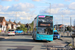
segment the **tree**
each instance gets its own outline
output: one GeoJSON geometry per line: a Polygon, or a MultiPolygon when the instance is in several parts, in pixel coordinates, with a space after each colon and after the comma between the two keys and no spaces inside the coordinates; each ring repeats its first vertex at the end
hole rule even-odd
{"type": "Polygon", "coordinates": [[[69,25],[67,28],[67,31],[71,31],[71,27],[69,25]]]}
{"type": "Polygon", "coordinates": [[[31,24],[30,22],[30,28],[31,26],[30,30],[33,31],[33,28],[34,22],[33,20],[31,24]]]}
{"type": "Polygon", "coordinates": [[[19,30],[23,30],[24,32],[28,30],[27,29],[24,24],[20,24],[22,25],[19,27],[17,27],[17,31],[19,28],[19,30]]]}

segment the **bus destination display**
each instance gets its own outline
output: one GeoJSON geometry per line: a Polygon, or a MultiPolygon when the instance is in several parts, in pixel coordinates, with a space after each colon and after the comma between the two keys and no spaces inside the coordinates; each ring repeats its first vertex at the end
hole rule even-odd
{"type": "Polygon", "coordinates": [[[40,24],[40,26],[50,26],[50,24],[40,24]]]}

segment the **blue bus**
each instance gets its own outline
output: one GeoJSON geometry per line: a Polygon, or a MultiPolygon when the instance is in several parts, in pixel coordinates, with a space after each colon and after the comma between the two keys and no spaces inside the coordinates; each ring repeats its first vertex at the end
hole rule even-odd
{"type": "Polygon", "coordinates": [[[34,20],[34,27],[32,35],[33,40],[42,40],[49,41],[53,41],[53,16],[49,15],[38,15],[34,20]]]}

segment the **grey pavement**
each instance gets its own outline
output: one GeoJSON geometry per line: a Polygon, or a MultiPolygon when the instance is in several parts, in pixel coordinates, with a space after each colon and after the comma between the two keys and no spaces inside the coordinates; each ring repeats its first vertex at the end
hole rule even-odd
{"type": "MultiPolygon", "coordinates": [[[[66,32],[64,33],[61,32],[61,36],[63,37],[60,38],[64,41],[62,42],[66,42],[68,45],[73,43],[72,42],[71,32],[67,33],[66,32]]],[[[75,44],[75,37],[74,39],[74,46],[75,44]]]]}
{"type": "MultiPolygon", "coordinates": [[[[72,42],[72,37],[70,35],[70,31],[69,34],[65,33],[63,34],[61,31],[61,39],[66,42],[72,42]]],[[[75,37],[74,40],[75,42],[75,37]]]]}

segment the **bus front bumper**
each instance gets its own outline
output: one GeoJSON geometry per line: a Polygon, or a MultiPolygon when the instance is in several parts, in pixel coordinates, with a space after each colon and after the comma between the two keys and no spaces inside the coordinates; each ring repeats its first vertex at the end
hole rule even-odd
{"type": "Polygon", "coordinates": [[[36,40],[40,40],[49,41],[53,41],[53,35],[37,35],[36,40]]]}

